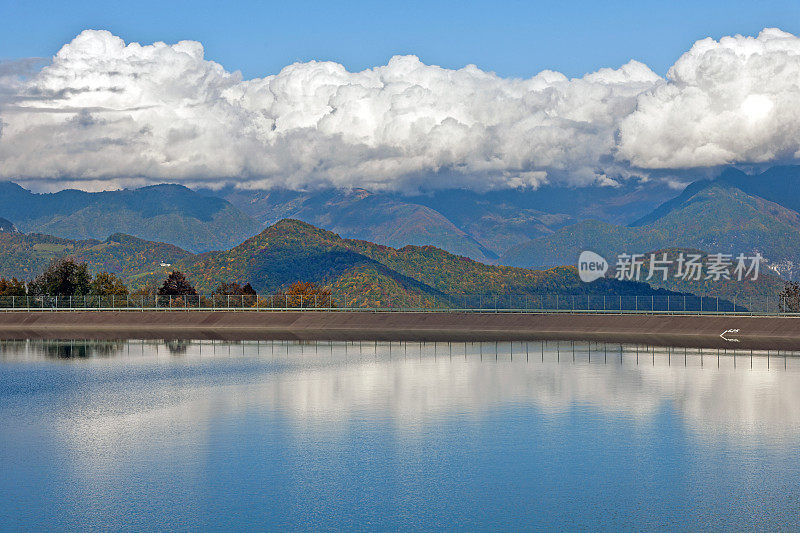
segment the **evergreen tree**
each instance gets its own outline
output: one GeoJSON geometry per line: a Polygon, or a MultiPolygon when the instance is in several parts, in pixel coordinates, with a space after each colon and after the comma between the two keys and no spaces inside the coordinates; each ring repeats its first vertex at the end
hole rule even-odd
{"type": "Polygon", "coordinates": [[[167,295],[181,296],[186,295],[197,295],[197,292],[182,273],[178,271],[173,271],[166,279],[163,284],[158,290],[158,294],[162,296],[167,295]]]}

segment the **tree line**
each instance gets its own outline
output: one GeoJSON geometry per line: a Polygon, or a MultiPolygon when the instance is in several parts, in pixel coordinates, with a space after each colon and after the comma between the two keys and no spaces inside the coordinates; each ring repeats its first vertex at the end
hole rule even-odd
{"type": "MultiPolygon", "coordinates": [[[[70,257],[53,260],[39,276],[27,282],[14,277],[10,278],[0,277],[0,297],[49,296],[67,297],[104,296],[198,296],[198,291],[181,271],[172,271],[160,285],[146,286],[131,292],[124,281],[112,273],[100,272],[93,277],[86,263],[78,263],[70,257]]],[[[317,284],[297,281],[278,293],[281,297],[316,296],[330,297],[330,290],[318,287],[317,284]]],[[[256,297],[257,293],[250,283],[226,282],[217,286],[211,295],[246,296],[256,297]]]]}

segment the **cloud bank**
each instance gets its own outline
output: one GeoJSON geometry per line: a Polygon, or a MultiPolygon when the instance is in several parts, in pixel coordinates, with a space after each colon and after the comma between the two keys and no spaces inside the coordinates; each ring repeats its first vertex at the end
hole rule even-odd
{"type": "Polygon", "coordinates": [[[665,79],[635,60],[617,69],[604,69],[573,79],[549,70],[528,79],[506,79],[471,65],[457,71],[424,64],[414,56],[396,56],[385,65],[355,73],[334,62],[296,63],[269,77],[248,80],[205,58],[202,45],[196,42],[127,44],[107,31],[86,30],[59,51],[44,68],[22,77],[17,64],[0,65],[0,178],[30,182],[42,180],[86,188],[106,188],[168,181],[215,187],[226,183],[251,188],[359,187],[396,190],[454,186],[480,189],[539,185],[547,181],[576,184],[604,183],[647,172],[746,163],[799,160],[800,152],[800,38],[769,28],[754,38],[738,36],[699,41],[675,63],[665,79]]]}

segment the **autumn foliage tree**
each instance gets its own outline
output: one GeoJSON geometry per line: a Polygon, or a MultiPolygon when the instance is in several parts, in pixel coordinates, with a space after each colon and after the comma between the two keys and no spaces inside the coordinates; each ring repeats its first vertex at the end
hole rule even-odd
{"type": "Polygon", "coordinates": [[[276,306],[284,305],[288,307],[329,307],[332,305],[331,298],[331,292],[329,288],[321,287],[314,283],[297,281],[288,286],[284,291],[279,291],[276,295],[276,306]]]}
{"type": "Polygon", "coordinates": [[[107,296],[128,296],[128,289],[121,279],[110,273],[103,272],[98,274],[97,274],[90,284],[90,293],[94,295],[107,296]]]}
{"type": "Polygon", "coordinates": [[[20,296],[24,296],[28,293],[24,282],[15,278],[8,279],[6,278],[0,278],[0,296],[9,296],[13,297],[20,296]]]}

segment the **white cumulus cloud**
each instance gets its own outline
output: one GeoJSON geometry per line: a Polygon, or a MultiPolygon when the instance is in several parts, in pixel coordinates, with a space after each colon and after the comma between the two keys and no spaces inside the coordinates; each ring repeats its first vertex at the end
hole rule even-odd
{"type": "Polygon", "coordinates": [[[604,69],[573,79],[549,70],[528,79],[507,79],[471,66],[456,70],[427,65],[414,56],[395,56],[385,65],[354,73],[334,62],[314,62],[291,64],[275,75],[249,80],[204,57],[202,44],[195,42],[130,44],[106,31],[86,30],[62,48],[43,69],[22,77],[0,70],[0,178],[102,188],[169,181],[213,187],[225,183],[258,188],[336,186],[394,190],[452,186],[476,188],[535,186],[545,181],[580,184],[613,183],[613,179],[653,169],[675,169],[798,158],[800,39],[777,30],[764,30],[757,38],[735,37],[697,42],[671,69],[666,80],[635,60],[617,69],[604,69]]]}
{"type": "Polygon", "coordinates": [[[666,83],[639,96],[637,110],[620,122],[620,144],[617,157],[629,161],[634,166],[650,169],[670,169],[714,166],[738,163],[767,163],[777,161],[795,161],[800,159],[800,38],[776,29],[765,29],[756,37],[726,37],[717,42],[711,39],[700,40],[669,69],[666,83]]]}

